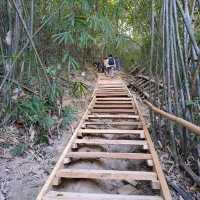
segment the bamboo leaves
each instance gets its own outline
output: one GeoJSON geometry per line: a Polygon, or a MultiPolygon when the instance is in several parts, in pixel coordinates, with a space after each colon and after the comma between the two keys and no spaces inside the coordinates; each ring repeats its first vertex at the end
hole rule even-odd
{"type": "Polygon", "coordinates": [[[63,44],[71,43],[69,44],[74,44],[75,43],[74,39],[72,35],[72,32],[70,31],[66,31],[68,32],[64,32],[57,34],[53,35],[54,42],[55,41],[56,41],[60,44],[65,43],[63,44]]]}

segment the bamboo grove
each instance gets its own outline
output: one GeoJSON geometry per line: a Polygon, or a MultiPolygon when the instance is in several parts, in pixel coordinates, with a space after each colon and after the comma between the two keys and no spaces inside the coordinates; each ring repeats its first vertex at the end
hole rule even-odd
{"type": "MultiPolygon", "coordinates": [[[[158,9],[157,1],[152,1],[151,13],[151,44],[149,70],[150,75],[156,79],[158,85],[162,82],[164,86],[163,92],[159,91],[159,85],[156,94],[150,96],[152,102],[159,107],[166,110],[170,113],[174,113],[175,115],[199,125],[199,97],[200,93],[199,66],[200,52],[199,45],[200,43],[199,30],[199,14],[200,2],[184,0],[183,2],[178,0],[163,0],[158,9]]],[[[187,171],[187,172],[198,185],[200,185],[199,179],[198,177],[200,168],[199,155],[199,138],[193,135],[185,128],[180,127],[169,121],[165,121],[165,134],[154,135],[161,141],[165,148],[169,147],[172,156],[181,167],[187,171]],[[192,169],[186,166],[189,158],[193,158],[193,168],[197,173],[196,175],[192,170],[192,169]]],[[[152,122],[155,128],[161,129],[160,117],[153,116],[154,120],[152,122]]]]}
{"type": "Polygon", "coordinates": [[[69,77],[71,72],[78,70],[84,70],[84,67],[98,59],[113,49],[118,49],[119,52],[123,52],[124,47],[131,39],[124,34],[126,27],[119,26],[126,20],[127,13],[125,11],[131,3],[131,1],[99,1],[77,0],[53,1],[33,0],[29,1],[21,0],[4,0],[0,2],[0,46],[1,51],[0,80],[1,103],[0,112],[1,126],[5,125],[19,118],[21,111],[24,112],[21,106],[24,108],[24,97],[29,99],[36,96],[42,102],[50,102],[51,106],[57,109],[57,100],[62,95],[63,91],[61,90],[60,79],[67,81],[68,89],[72,86],[73,91],[79,84],[80,92],[84,90],[85,85],[75,83],[69,77]]]}

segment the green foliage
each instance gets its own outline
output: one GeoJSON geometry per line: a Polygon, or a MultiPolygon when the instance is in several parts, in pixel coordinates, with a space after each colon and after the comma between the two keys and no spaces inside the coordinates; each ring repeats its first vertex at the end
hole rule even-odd
{"type": "Polygon", "coordinates": [[[38,126],[42,129],[44,130],[48,130],[50,128],[54,125],[54,121],[49,114],[49,108],[45,101],[38,97],[34,96],[30,99],[27,99],[19,101],[17,104],[17,108],[19,117],[23,120],[26,125],[29,126],[33,125],[38,126]]]}
{"type": "Polygon", "coordinates": [[[85,95],[87,91],[88,87],[87,89],[87,85],[80,81],[76,81],[72,83],[72,94],[77,97],[81,97],[85,95]]]}
{"type": "Polygon", "coordinates": [[[14,147],[10,149],[10,154],[13,156],[22,156],[27,149],[28,149],[28,145],[23,143],[20,143],[14,146],[14,147]]]}
{"type": "Polygon", "coordinates": [[[46,69],[47,74],[52,77],[54,78],[57,76],[55,75],[59,75],[58,74],[61,69],[61,65],[59,64],[56,66],[51,66],[46,69]]]}
{"type": "Polygon", "coordinates": [[[47,132],[43,132],[41,135],[40,133],[36,139],[35,144],[48,144],[49,142],[49,140],[47,132]]]}
{"type": "Polygon", "coordinates": [[[60,86],[56,81],[57,80],[52,80],[51,88],[46,89],[46,96],[45,101],[46,99],[46,103],[50,108],[50,109],[55,111],[57,106],[57,102],[59,98],[63,95],[63,90],[60,86]]]}
{"type": "Polygon", "coordinates": [[[76,111],[72,108],[68,106],[69,107],[64,107],[62,111],[62,118],[63,116],[62,126],[65,127],[71,123],[69,122],[71,122],[75,119],[75,115],[76,111]]]}
{"type": "Polygon", "coordinates": [[[59,43],[57,44],[62,44],[62,43],[66,44],[69,43],[74,44],[74,40],[72,34],[72,32],[70,31],[66,31],[68,32],[64,32],[57,34],[53,35],[54,43],[56,41],[59,43]]]}
{"type": "Polygon", "coordinates": [[[65,52],[65,53],[62,60],[63,63],[67,62],[67,67],[69,72],[72,68],[73,69],[76,70],[80,68],[78,67],[80,67],[78,62],[68,53],[70,52],[65,52]]]}
{"type": "Polygon", "coordinates": [[[186,106],[190,107],[194,107],[194,108],[199,106],[200,104],[200,97],[196,97],[195,99],[188,101],[186,101],[186,106]]]}

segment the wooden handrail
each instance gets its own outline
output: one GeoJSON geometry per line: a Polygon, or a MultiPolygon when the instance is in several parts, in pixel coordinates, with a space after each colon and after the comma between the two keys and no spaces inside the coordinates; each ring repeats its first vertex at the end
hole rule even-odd
{"type": "Polygon", "coordinates": [[[200,127],[186,120],[176,116],[172,114],[159,109],[148,101],[146,100],[142,101],[153,111],[163,116],[164,117],[168,118],[168,119],[173,121],[186,128],[190,130],[194,133],[200,136],[200,127]]]}

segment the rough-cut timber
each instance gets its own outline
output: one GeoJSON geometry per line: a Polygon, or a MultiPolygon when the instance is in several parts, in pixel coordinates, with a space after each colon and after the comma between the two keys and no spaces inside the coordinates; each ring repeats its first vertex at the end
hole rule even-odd
{"type": "MultiPolygon", "coordinates": [[[[46,182],[38,195],[37,200],[121,200],[172,200],[172,198],[156,152],[145,122],[142,111],[141,111],[136,99],[130,92],[126,86],[120,78],[111,78],[99,75],[96,88],[92,96],[91,102],[88,107],[79,124],[46,182]],[[64,192],[57,191],[53,186],[61,183],[63,179],[93,179],[97,180],[101,179],[105,181],[109,180],[128,181],[142,181],[149,182],[152,190],[156,189],[155,195],[146,194],[144,189],[144,194],[138,195],[103,194],[90,193],[64,192]],[[69,163],[73,163],[76,159],[80,160],[89,159],[103,159],[105,163],[108,160],[114,159],[127,160],[133,163],[139,160],[146,163],[149,168],[148,170],[144,170],[141,165],[141,170],[120,170],[106,169],[102,170],[92,169],[83,169],[69,168],[69,163]],[[98,145],[102,146],[106,145],[119,146],[130,146],[137,147],[137,152],[102,152],[96,152],[95,150],[91,150],[88,152],[79,150],[79,147],[87,145],[98,145]]],[[[63,187],[61,191],[65,191],[63,187]]],[[[143,80],[139,83],[142,84],[143,80]]]]}

